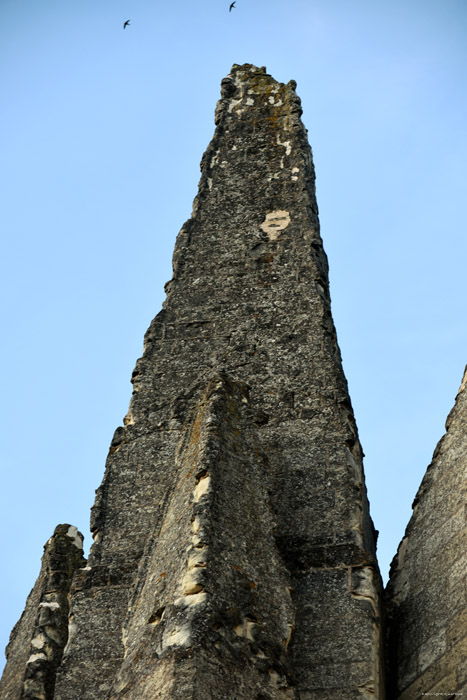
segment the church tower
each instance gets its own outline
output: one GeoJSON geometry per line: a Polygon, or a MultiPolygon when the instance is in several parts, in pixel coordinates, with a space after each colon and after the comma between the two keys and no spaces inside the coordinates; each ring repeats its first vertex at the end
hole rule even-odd
{"type": "MultiPolygon", "coordinates": [[[[235,64],[223,83],[215,115],[216,131],[201,162],[201,178],[191,217],[178,234],[166,302],[146,333],[143,352],[132,375],[133,394],[124,425],[116,430],[110,447],[105,474],[92,511],[91,528],[95,540],[87,563],[79,561],[69,588],[69,622],[58,665],[29,653],[18,662],[25,638],[34,639],[36,614],[30,613],[20,637],[14,631],[9,647],[4,700],[31,698],[50,700],[226,700],[377,700],[381,698],[380,580],[362,466],[362,454],[331,314],[327,262],[320,235],[312,158],[293,81],[281,85],[262,68],[235,64]],[[42,664],[52,678],[43,695],[28,694],[27,678],[42,664]]],[[[42,588],[31,605],[41,605],[42,588]]]]}

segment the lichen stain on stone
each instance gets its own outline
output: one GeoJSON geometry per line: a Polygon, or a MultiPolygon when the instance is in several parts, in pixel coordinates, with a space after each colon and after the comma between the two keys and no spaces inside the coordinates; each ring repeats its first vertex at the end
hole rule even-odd
{"type": "Polygon", "coordinates": [[[279,134],[277,134],[277,144],[284,147],[286,150],[286,154],[288,157],[291,153],[291,145],[290,141],[283,141],[283,143],[280,139],[279,134]]]}
{"type": "Polygon", "coordinates": [[[73,540],[73,544],[79,549],[82,549],[83,543],[83,538],[81,534],[80,534],[75,526],[69,526],[67,533],[66,531],[66,536],[73,540]]]}
{"type": "Polygon", "coordinates": [[[284,210],[275,210],[275,211],[268,213],[260,227],[268,236],[270,241],[277,240],[280,231],[285,229],[290,224],[291,218],[289,212],[284,210]]]}
{"type": "MultiPolygon", "coordinates": [[[[229,105],[228,110],[229,113],[242,102],[243,98],[244,97],[240,97],[240,98],[236,100],[232,100],[229,105]]],[[[240,113],[244,110],[236,110],[240,113]]]]}
{"type": "Polygon", "coordinates": [[[283,102],[281,98],[280,97],[276,103],[274,94],[270,94],[268,98],[269,104],[279,107],[283,105],[283,102]]]}
{"type": "Polygon", "coordinates": [[[189,439],[189,446],[193,447],[198,445],[201,434],[201,428],[203,416],[202,411],[198,411],[195,417],[192,427],[189,439]]]}

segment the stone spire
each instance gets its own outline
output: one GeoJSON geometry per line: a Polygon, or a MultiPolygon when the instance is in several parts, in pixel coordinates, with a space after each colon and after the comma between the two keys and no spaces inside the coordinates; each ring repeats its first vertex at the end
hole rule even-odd
{"type": "Polygon", "coordinates": [[[456,401],[446,423],[446,433],[438,444],[413,504],[413,514],[392,564],[386,595],[388,614],[388,651],[391,698],[415,700],[425,695],[440,695],[451,698],[467,693],[467,609],[465,592],[467,537],[465,510],[466,504],[467,464],[467,368],[456,401]]]}
{"type": "Polygon", "coordinates": [[[78,571],[72,586],[70,635],[57,676],[54,700],[124,700],[200,698],[241,700],[379,698],[379,575],[375,558],[374,532],[368,510],[360,447],[330,309],[327,262],[320,235],[312,159],[294,82],[279,84],[260,67],[235,65],[223,83],[215,118],[216,132],[201,162],[201,180],[192,215],[177,238],[166,302],[146,333],[143,354],[133,373],[133,395],[127,417],[112,439],[103,483],[98,490],[91,521],[94,540],[87,567],[78,571]]]}

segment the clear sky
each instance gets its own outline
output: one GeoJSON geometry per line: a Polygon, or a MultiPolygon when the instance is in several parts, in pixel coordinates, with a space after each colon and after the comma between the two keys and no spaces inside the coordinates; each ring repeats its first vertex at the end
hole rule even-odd
{"type": "Polygon", "coordinates": [[[262,65],[280,82],[296,79],[315,160],[322,233],[329,260],[334,318],[363,448],[372,516],[380,533],[379,556],[384,577],[410,516],[412,501],[454,401],[467,360],[465,291],[467,162],[467,3],[461,0],[239,0],[229,14],[229,0],[162,2],[151,0],[2,0],[0,9],[1,139],[0,188],[2,341],[0,346],[2,381],[1,429],[3,574],[0,578],[1,648],[22,611],[39,569],[42,547],[58,523],[74,523],[84,534],[89,548],[89,514],[114,429],[121,424],[131,394],[130,377],[147,326],[162,305],[164,284],[171,276],[171,257],[176,235],[190,213],[199,178],[199,161],[214,131],[213,115],[221,80],[235,62],[262,65]]]}

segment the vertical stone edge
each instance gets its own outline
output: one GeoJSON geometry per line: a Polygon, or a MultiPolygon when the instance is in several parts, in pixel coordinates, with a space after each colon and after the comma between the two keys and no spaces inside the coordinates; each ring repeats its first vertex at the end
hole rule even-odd
{"type": "Polygon", "coordinates": [[[176,479],[162,523],[151,539],[153,549],[145,553],[124,631],[126,655],[110,696],[112,700],[134,700],[153,697],[170,700],[189,696],[196,700],[207,697],[217,700],[233,695],[240,700],[292,700],[296,698],[287,651],[294,627],[294,613],[288,576],[274,542],[274,523],[268,496],[267,460],[259,444],[248,404],[248,386],[221,374],[213,377],[195,405],[182,432],[176,456],[176,479]]]}
{"type": "Polygon", "coordinates": [[[465,572],[467,568],[467,532],[465,512],[467,486],[467,367],[454,406],[446,420],[446,432],[437,445],[413,504],[413,513],[391,566],[390,577],[385,593],[388,694],[389,699],[415,700],[427,694],[452,698],[467,692],[467,610],[465,584],[465,572]]]}
{"type": "Polygon", "coordinates": [[[86,564],[83,554],[83,537],[76,527],[66,524],[56,526],[54,533],[45,546],[39,575],[34,587],[29,596],[22,616],[12,631],[6,653],[7,662],[0,685],[0,695],[3,700],[53,700],[56,675],[68,637],[69,591],[75,571],[86,564]]]}

